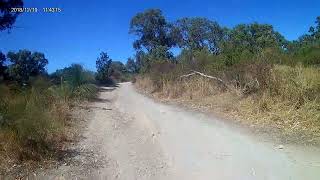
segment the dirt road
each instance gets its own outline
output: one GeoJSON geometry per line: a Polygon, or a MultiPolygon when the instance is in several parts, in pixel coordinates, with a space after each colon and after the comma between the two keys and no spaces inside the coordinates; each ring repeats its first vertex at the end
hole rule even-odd
{"type": "Polygon", "coordinates": [[[105,89],[101,94],[98,101],[90,105],[92,116],[83,141],[79,143],[78,147],[95,154],[91,164],[100,164],[96,167],[85,166],[87,158],[82,159],[83,164],[74,167],[66,165],[59,168],[52,177],[76,178],[75,177],[95,179],[168,179],[199,180],[214,179],[220,180],[229,179],[241,179],[246,180],[250,179],[309,180],[318,180],[320,176],[320,149],[308,147],[295,147],[287,145],[283,147],[273,143],[264,141],[227,124],[222,120],[199,113],[187,111],[178,107],[158,103],[138,93],[130,83],[124,83],[115,89],[105,89]]]}

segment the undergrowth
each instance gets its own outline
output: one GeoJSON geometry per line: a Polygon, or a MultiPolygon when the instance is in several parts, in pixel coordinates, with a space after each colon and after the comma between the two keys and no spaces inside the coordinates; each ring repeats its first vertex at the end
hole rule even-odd
{"type": "Polygon", "coordinates": [[[136,82],[136,86],[151,93],[160,98],[175,100],[187,104],[221,112],[241,122],[256,129],[261,129],[274,131],[281,135],[282,140],[289,142],[302,142],[307,144],[320,142],[320,69],[316,67],[305,67],[298,65],[293,67],[282,65],[275,65],[266,70],[263,76],[262,69],[255,70],[250,66],[251,72],[245,67],[239,68],[235,71],[232,71],[233,77],[228,76],[228,70],[220,75],[230,88],[226,91],[222,91],[217,82],[204,77],[195,76],[188,78],[184,78],[168,79],[160,81],[154,81],[148,76],[139,77],[136,82]]]}
{"type": "Polygon", "coordinates": [[[6,166],[17,164],[27,161],[39,161],[45,159],[55,158],[59,150],[60,145],[65,138],[64,131],[67,123],[70,119],[70,114],[72,107],[88,99],[95,97],[98,91],[97,87],[88,80],[86,71],[80,66],[71,66],[71,79],[66,79],[57,84],[52,84],[48,78],[40,77],[35,78],[26,85],[21,85],[14,83],[0,84],[0,163],[0,172],[6,169],[6,166]]]}

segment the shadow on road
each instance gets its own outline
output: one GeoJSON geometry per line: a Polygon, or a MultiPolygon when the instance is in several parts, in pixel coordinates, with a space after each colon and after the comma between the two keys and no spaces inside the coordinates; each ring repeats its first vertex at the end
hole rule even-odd
{"type": "Polygon", "coordinates": [[[91,102],[95,102],[104,103],[111,102],[111,100],[97,97],[95,98],[93,98],[89,101],[91,102]]]}

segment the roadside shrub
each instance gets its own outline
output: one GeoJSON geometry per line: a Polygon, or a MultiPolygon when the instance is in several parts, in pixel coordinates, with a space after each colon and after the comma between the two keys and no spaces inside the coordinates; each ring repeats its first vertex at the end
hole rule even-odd
{"type": "Polygon", "coordinates": [[[151,71],[149,74],[150,77],[154,84],[157,88],[162,88],[165,81],[170,81],[176,78],[177,76],[175,73],[176,64],[174,64],[168,61],[157,62],[153,63],[151,70],[151,71]]]}
{"type": "Polygon", "coordinates": [[[272,81],[270,84],[270,92],[273,96],[277,96],[284,100],[291,102],[298,108],[305,103],[312,101],[316,101],[320,102],[320,69],[313,67],[304,67],[300,65],[295,67],[283,66],[275,66],[272,73],[272,81]]]}
{"type": "Polygon", "coordinates": [[[22,147],[16,150],[20,160],[29,159],[37,160],[49,152],[51,147],[55,145],[51,143],[54,141],[55,134],[59,132],[63,122],[60,121],[62,117],[66,117],[66,114],[57,113],[53,110],[56,108],[55,99],[51,96],[49,91],[39,84],[46,84],[46,82],[40,82],[43,80],[38,80],[31,88],[18,92],[11,91],[9,88],[2,85],[1,95],[1,104],[0,113],[2,121],[1,122],[1,133],[13,133],[13,139],[22,147]]]}
{"type": "Polygon", "coordinates": [[[97,95],[98,91],[98,87],[97,89],[96,85],[92,84],[83,84],[74,89],[73,95],[75,98],[82,99],[89,99],[93,98],[97,95]]]}
{"type": "Polygon", "coordinates": [[[307,49],[304,53],[303,57],[301,57],[302,61],[305,65],[320,65],[320,44],[319,46],[311,47],[307,49]]]}
{"type": "Polygon", "coordinates": [[[16,156],[11,159],[26,160],[39,160],[52,155],[56,149],[55,148],[61,140],[58,139],[64,137],[64,126],[69,117],[71,104],[87,99],[95,97],[98,91],[97,86],[91,83],[93,75],[79,66],[72,66],[62,78],[59,85],[52,85],[48,79],[40,77],[30,79],[30,83],[23,86],[12,83],[7,85],[3,84],[0,85],[0,141],[5,142],[0,144],[0,159],[5,154],[4,156],[16,156]],[[10,139],[11,143],[6,142],[10,139]],[[14,150],[14,153],[9,152],[14,150]]]}
{"type": "Polygon", "coordinates": [[[242,64],[238,64],[228,68],[224,73],[224,79],[234,87],[243,91],[244,94],[249,94],[254,93],[267,88],[269,84],[270,80],[270,76],[271,70],[273,66],[272,64],[268,64],[260,61],[261,62],[246,63],[242,64]]]}
{"type": "Polygon", "coordinates": [[[53,86],[49,88],[50,92],[57,98],[64,100],[65,102],[69,102],[73,100],[78,100],[89,99],[95,97],[98,91],[98,89],[94,83],[95,83],[95,77],[93,73],[84,69],[82,65],[76,64],[74,64],[69,67],[62,70],[57,71],[54,75],[55,79],[60,79],[60,83],[53,86]]]}

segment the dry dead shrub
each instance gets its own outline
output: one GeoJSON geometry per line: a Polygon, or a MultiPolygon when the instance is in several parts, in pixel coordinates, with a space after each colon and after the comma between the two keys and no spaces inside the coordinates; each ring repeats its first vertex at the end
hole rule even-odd
{"type": "Polygon", "coordinates": [[[149,93],[154,92],[156,88],[155,87],[155,86],[153,82],[150,78],[150,77],[137,76],[136,79],[135,85],[140,89],[149,93]]]}
{"type": "Polygon", "coordinates": [[[164,61],[162,62],[155,62],[151,67],[150,73],[148,75],[153,82],[154,86],[155,86],[159,89],[160,88],[162,88],[162,86],[165,81],[169,81],[174,80],[177,76],[174,71],[176,68],[176,64],[172,63],[168,61],[164,61]]]}
{"type": "Polygon", "coordinates": [[[267,63],[261,62],[255,62],[253,63],[237,64],[231,67],[227,70],[224,72],[224,76],[223,79],[225,79],[230,84],[237,89],[241,89],[243,94],[247,95],[258,92],[260,90],[264,91],[263,90],[267,88],[270,82],[271,73],[272,65],[267,63]]]}

